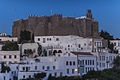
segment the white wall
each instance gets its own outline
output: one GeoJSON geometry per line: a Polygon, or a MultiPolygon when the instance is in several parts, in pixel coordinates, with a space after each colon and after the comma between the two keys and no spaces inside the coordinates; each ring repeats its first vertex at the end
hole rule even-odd
{"type": "Polygon", "coordinates": [[[16,62],[20,62],[20,51],[0,51],[0,62],[4,62],[9,63],[10,62],[15,63],[16,62]]]}

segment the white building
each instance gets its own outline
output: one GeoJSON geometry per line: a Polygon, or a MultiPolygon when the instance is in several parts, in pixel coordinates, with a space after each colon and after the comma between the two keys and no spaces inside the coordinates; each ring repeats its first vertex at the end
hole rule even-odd
{"type": "Polygon", "coordinates": [[[33,57],[36,56],[38,56],[38,45],[39,47],[38,43],[25,43],[21,45],[22,47],[21,46],[22,50],[21,53],[22,51],[22,55],[25,55],[25,50],[31,49],[33,53],[33,57]]]}
{"type": "MultiPolygon", "coordinates": [[[[71,36],[35,36],[35,43],[25,43],[21,45],[19,45],[20,47],[20,51],[0,51],[0,62],[4,62],[7,63],[6,66],[9,66],[11,70],[9,73],[0,73],[0,77],[2,74],[3,76],[6,74],[7,79],[13,79],[13,76],[18,77],[18,80],[26,79],[29,78],[33,78],[35,74],[43,72],[44,72],[48,75],[45,77],[48,77],[51,73],[51,75],[56,77],[65,76],[80,76],[86,74],[88,71],[93,70],[102,70],[113,67],[112,63],[114,59],[117,55],[115,54],[110,53],[106,52],[102,49],[103,44],[102,43],[102,39],[87,38],[83,38],[78,36],[73,36],[69,35],[71,36]],[[38,55],[38,43],[45,49],[47,50],[48,55],[46,56],[42,56],[32,57],[30,58],[26,56],[21,59],[21,56],[22,56],[26,55],[24,54],[25,50],[30,49],[31,49],[34,55],[34,56],[38,55]],[[21,54],[20,53],[21,50],[21,54]]],[[[4,80],[4,77],[2,77],[1,80],[4,80]]]]}
{"type": "Polygon", "coordinates": [[[47,77],[51,74],[53,76],[59,77],[60,76],[80,76],[87,73],[88,71],[92,70],[96,70],[96,55],[93,54],[89,52],[73,52],[71,53],[58,53],[54,56],[40,57],[38,57],[34,59],[28,59],[25,61],[24,59],[23,62],[20,64],[19,65],[18,80],[23,79],[29,78],[33,78],[34,76],[34,74],[43,72],[47,73],[47,77]],[[81,72],[81,69],[79,69],[83,66],[81,64],[82,62],[84,66],[82,70],[82,74],[81,72]]]}
{"type": "Polygon", "coordinates": [[[13,80],[13,75],[12,77],[11,72],[7,73],[7,72],[3,73],[0,73],[0,80],[13,80]]]}
{"type": "Polygon", "coordinates": [[[20,61],[20,51],[0,51],[0,62],[3,62],[8,64],[9,63],[19,63],[20,61]]]}
{"type": "Polygon", "coordinates": [[[57,56],[55,56],[39,57],[35,59],[29,59],[25,62],[24,60],[23,64],[19,64],[18,80],[27,78],[34,77],[35,72],[36,73],[40,73],[43,72],[47,73],[47,77],[48,77],[50,73],[52,76],[57,76],[55,77],[62,76],[75,76],[79,74],[76,72],[75,73],[75,69],[77,69],[77,56],[72,54],[73,53],[69,53],[65,54],[67,53],[63,54],[59,53],[57,54],[55,55],[57,56]]]}
{"type": "Polygon", "coordinates": [[[5,33],[0,33],[0,36],[7,36],[7,34],[5,33]]]}
{"type": "MultiPolygon", "coordinates": [[[[3,63],[1,62],[0,64],[0,80],[16,80],[18,76],[18,64],[13,63],[15,64],[12,63],[8,63],[10,64],[3,63]],[[5,67],[5,66],[10,68],[10,71],[9,72],[5,71],[6,72],[1,72],[2,71],[2,67],[4,64],[4,66],[5,67]],[[3,64],[2,66],[1,64],[2,64],[3,64]]],[[[5,69],[6,69],[6,68],[3,68],[5,69]]]]}
{"type": "Polygon", "coordinates": [[[13,42],[17,42],[18,40],[18,38],[16,37],[0,37],[0,42],[4,42],[8,41],[13,42]]]}
{"type": "Polygon", "coordinates": [[[54,52],[55,49],[57,52],[60,50],[64,53],[73,51],[74,52],[99,52],[103,50],[101,50],[102,46],[102,39],[85,38],[77,36],[70,35],[68,36],[35,36],[35,42],[41,43],[39,44],[42,45],[42,46],[47,48],[47,50],[51,51],[49,52],[54,52]]]}
{"type": "Polygon", "coordinates": [[[78,63],[78,71],[79,75],[81,75],[85,74],[89,71],[93,70],[97,70],[96,62],[97,63],[96,61],[97,57],[98,56],[94,55],[98,53],[84,52],[71,52],[76,55],[77,55],[78,63]]]}
{"type": "Polygon", "coordinates": [[[114,50],[118,50],[119,55],[120,53],[120,40],[112,40],[109,42],[113,43],[114,47],[114,50]]]}
{"type": "Polygon", "coordinates": [[[106,69],[114,67],[113,66],[113,62],[117,55],[118,54],[113,53],[104,52],[100,53],[99,52],[97,59],[97,70],[102,70],[106,69]]]}

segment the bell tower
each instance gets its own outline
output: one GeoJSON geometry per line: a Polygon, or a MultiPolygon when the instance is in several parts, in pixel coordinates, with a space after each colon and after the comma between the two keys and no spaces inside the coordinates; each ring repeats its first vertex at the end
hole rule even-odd
{"type": "Polygon", "coordinates": [[[87,10],[86,18],[87,16],[87,18],[91,18],[92,20],[92,15],[91,10],[87,10]]]}

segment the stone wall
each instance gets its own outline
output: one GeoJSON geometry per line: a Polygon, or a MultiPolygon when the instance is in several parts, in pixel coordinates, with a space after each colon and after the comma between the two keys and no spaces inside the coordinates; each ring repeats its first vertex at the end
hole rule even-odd
{"type": "Polygon", "coordinates": [[[19,38],[20,34],[20,31],[27,30],[29,31],[36,36],[47,36],[54,35],[58,36],[73,35],[77,35],[83,37],[98,37],[98,22],[92,18],[92,16],[91,11],[88,10],[85,18],[81,18],[67,17],[62,17],[64,16],[57,14],[59,15],[43,16],[29,16],[28,19],[22,19],[14,21],[12,28],[12,36],[17,37],[19,38]]]}

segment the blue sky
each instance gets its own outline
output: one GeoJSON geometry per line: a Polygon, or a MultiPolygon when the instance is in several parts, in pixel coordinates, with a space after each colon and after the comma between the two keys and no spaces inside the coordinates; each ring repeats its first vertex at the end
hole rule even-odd
{"type": "Polygon", "coordinates": [[[12,25],[14,20],[18,19],[27,18],[30,14],[35,15],[41,16],[44,15],[50,15],[52,10],[54,14],[62,14],[64,16],[72,16],[77,17],[84,16],[86,14],[86,10],[91,8],[94,18],[99,21],[99,30],[103,29],[103,30],[107,31],[113,35],[113,36],[118,37],[120,38],[120,0],[0,0],[0,33],[6,33],[11,34],[12,32],[12,25]]]}

